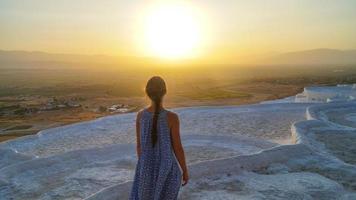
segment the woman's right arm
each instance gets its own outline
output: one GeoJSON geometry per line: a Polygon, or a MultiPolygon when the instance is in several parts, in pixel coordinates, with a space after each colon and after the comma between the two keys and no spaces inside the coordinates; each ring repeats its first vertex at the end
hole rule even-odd
{"type": "Polygon", "coordinates": [[[183,173],[183,186],[187,184],[189,179],[188,170],[186,165],[185,154],[181,143],[180,132],[180,128],[178,115],[174,113],[171,113],[171,132],[172,144],[175,155],[182,169],[183,173]]]}

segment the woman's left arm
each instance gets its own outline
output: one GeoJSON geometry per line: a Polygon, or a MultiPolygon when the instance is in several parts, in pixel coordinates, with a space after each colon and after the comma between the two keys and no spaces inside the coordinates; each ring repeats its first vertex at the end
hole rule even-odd
{"type": "Polygon", "coordinates": [[[136,151],[138,159],[140,158],[141,154],[141,148],[140,133],[140,122],[141,116],[141,112],[142,111],[138,112],[136,119],[136,141],[137,139],[136,145],[137,143],[136,147],[136,151]]]}

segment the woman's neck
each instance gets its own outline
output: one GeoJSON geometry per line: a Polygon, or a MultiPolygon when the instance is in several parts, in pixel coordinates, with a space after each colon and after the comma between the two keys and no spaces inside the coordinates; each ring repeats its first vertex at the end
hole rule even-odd
{"type": "MultiPolygon", "coordinates": [[[[147,109],[152,112],[154,112],[156,107],[154,103],[151,103],[149,107],[147,109]]],[[[161,104],[163,103],[160,104],[158,109],[160,110],[164,109],[163,105],[161,104]]]]}

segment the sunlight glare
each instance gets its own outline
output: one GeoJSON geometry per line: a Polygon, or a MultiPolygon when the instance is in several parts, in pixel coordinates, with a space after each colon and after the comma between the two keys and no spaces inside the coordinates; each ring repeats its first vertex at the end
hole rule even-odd
{"type": "Polygon", "coordinates": [[[153,56],[172,59],[181,58],[194,57],[200,41],[201,34],[198,19],[191,8],[185,4],[172,4],[162,4],[154,6],[148,13],[146,17],[144,31],[147,49],[153,56]]]}

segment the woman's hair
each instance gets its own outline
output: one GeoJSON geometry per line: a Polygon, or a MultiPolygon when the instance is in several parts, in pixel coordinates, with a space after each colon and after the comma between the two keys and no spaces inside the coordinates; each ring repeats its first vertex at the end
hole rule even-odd
{"type": "Polygon", "coordinates": [[[163,96],[166,94],[166,85],[164,81],[161,77],[158,76],[154,76],[148,80],[145,90],[147,95],[153,102],[155,106],[155,110],[154,112],[151,133],[151,137],[152,147],[154,147],[157,141],[157,123],[160,109],[160,105],[162,101],[163,96]]]}

